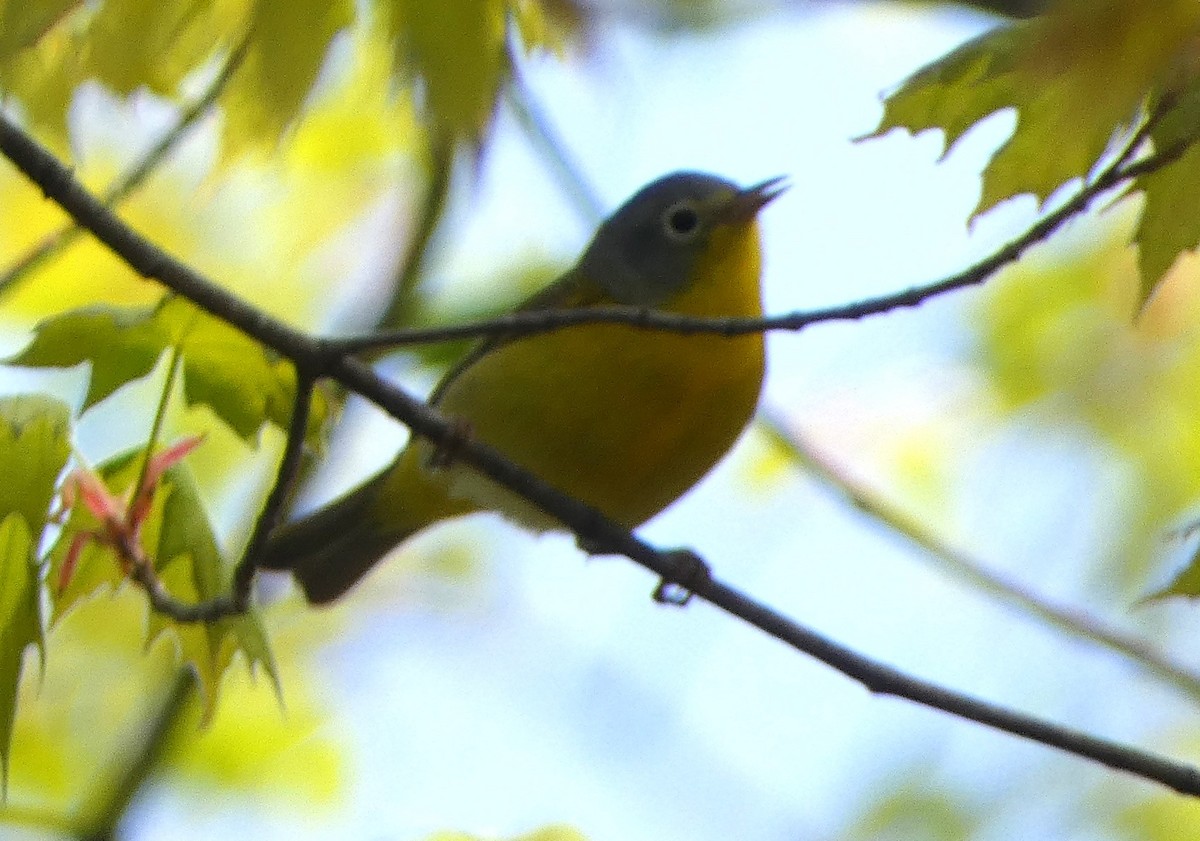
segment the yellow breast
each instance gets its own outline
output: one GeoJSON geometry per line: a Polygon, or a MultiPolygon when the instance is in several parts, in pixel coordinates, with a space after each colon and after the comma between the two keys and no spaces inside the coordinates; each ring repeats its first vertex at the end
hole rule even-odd
{"type": "MultiPolygon", "coordinates": [[[[465,420],[473,436],[493,446],[558,489],[592,505],[626,526],[637,525],[660,511],[697,482],[732,445],[754,412],[764,373],[763,339],[758,334],[732,338],[708,335],[684,336],[617,325],[592,325],[560,330],[503,345],[467,368],[449,385],[438,406],[448,415],[465,420]]],[[[697,316],[758,316],[761,312],[757,226],[719,227],[695,270],[693,282],[662,309],[697,316]]],[[[545,528],[552,524],[511,495],[463,469],[452,469],[445,478],[450,496],[466,497],[477,507],[499,509],[529,526],[545,528]]]]}

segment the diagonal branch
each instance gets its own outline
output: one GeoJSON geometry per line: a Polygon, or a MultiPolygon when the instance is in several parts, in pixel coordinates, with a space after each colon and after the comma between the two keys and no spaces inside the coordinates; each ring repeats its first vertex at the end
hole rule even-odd
{"type": "Polygon", "coordinates": [[[325,344],[252,307],[140,236],[81,186],[55,157],[4,117],[0,115],[0,151],[83,226],[142,275],[154,279],[293,360],[304,376],[328,376],[363,396],[435,444],[453,442],[459,459],[526,499],[573,531],[583,542],[625,556],[797,650],[822,661],[875,692],[894,695],[1160,783],[1182,793],[1200,797],[1200,769],[1164,757],[992,704],[911,676],[844,647],[712,577],[702,565],[680,561],[681,552],[661,552],[581,502],[559,492],[482,443],[463,437],[437,411],[386,381],[360,360],[330,352],[325,344]]]}
{"type": "Polygon", "coordinates": [[[1173,686],[1193,700],[1200,701],[1200,674],[1172,660],[1145,640],[1132,637],[1100,619],[1068,605],[1056,603],[984,566],[977,560],[951,545],[893,503],[857,483],[819,454],[802,438],[788,431],[783,423],[767,415],[760,417],[761,427],[785,447],[806,472],[853,507],[918,549],[972,587],[1016,608],[1063,633],[1115,652],[1158,679],[1173,686]]]}
{"type": "MultiPolygon", "coordinates": [[[[200,118],[210,111],[244,60],[249,42],[247,37],[234,47],[202,94],[178,116],[177,120],[142,157],[133,167],[104,192],[103,201],[110,206],[121,203],[141,186],[200,118]]],[[[0,296],[7,293],[31,272],[77,239],[84,231],[77,223],[69,222],[48,234],[0,275],[0,296]]]]}

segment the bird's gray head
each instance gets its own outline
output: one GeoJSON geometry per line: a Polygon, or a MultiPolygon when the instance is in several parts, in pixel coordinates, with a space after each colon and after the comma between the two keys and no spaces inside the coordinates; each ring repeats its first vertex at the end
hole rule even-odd
{"type": "Polygon", "coordinates": [[[761,207],[782,192],[779,177],[744,190],[725,178],[697,172],[679,172],[660,178],[640,190],[601,225],[578,265],[589,281],[598,285],[617,302],[638,306],[657,306],[683,289],[714,228],[721,224],[734,224],[751,220],[761,207]]]}

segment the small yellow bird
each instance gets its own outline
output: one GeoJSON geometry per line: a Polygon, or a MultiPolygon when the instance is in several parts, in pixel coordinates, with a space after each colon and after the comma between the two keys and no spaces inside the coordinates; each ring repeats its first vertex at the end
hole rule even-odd
{"type": "MultiPolygon", "coordinates": [[[[429,402],[467,431],[563,492],[593,506],[624,526],[634,528],[662,510],[700,480],[726,454],[755,412],[764,373],[764,344],[760,333],[731,337],[677,334],[612,324],[574,326],[521,338],[485,340],[463,358],[438,384],[429,402]]],[[[663,177],[643,188],[603,223],[576,265],[520,308],[529,311],[625,304],[698,317],[761,315],[758,211],[784,191],[779,177],[745,189],[717,176],[684,171],[663,177]]],[[[260,566],[292,571],[311,603],[328,603],[343,594],[400,542],[433,523],[479,510],[494,510],[537,532],[562,526],[530,504],[462,464],[441,465],[430,443],[414,439],[388,467],[351,493],[278,530],[269,542],[260,566]]]]}

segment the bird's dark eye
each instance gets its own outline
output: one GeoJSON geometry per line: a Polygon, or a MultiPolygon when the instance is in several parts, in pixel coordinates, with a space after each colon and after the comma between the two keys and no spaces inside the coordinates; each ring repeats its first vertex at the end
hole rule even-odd
{"type": "Polygon", "coordinates": [[[665,232],[670,239],[678,241],[688,241],[698,232],[700,225],[700,219],[697,210],[690,203],[682,202],[674,205],[667,210],[663,218],[663,227],[665,232]]]}

